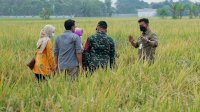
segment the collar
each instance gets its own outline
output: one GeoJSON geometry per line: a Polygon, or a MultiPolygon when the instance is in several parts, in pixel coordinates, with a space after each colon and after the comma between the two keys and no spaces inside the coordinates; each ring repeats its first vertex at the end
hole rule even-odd
{"type": "Polygon", "coordinates": [[[67,30],[64,32],[68,32],[72,33],[72,31],[71,30],[67,30]]]}
{"type": "Polygon", "coordinates": [[[107,35],[106,32],[98,31],[97,34],[102,34],[107,35]]]}

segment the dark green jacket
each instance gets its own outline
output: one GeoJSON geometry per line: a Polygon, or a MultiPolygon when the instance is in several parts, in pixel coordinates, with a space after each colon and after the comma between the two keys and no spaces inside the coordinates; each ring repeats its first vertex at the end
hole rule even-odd
{"type": "Polygon", "coordinates": [[[89,37],[86,43],[85,48],[83,54],[83,63],[84,67],[89,67],[89,69],[95,69],[99,67],[106,68],[109,64],[111,68],[114,66],[115,62],[115,45],[113,39],[106,34],[107,33],[101,32],[97,32],[97,33],[89,37]]]}

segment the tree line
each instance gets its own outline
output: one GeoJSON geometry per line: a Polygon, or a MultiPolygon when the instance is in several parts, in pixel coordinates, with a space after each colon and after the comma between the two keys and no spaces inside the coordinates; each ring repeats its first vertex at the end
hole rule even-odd
{"type": "Polygon", "coordinates": [[[0,5],[1,3],[0,10],[0,15],[7,16],[37,16],[38,14],[45,13],[49,13],[49,14],[57,16],[61,15],[65,15],[84,16],[103,16],[110,15],[110,14],[112,10],[111,4],[111,0],[107,0],[104,2],[102,2],[98,0],[0,0],[0,5]]]}
{"type": "Polygon", "coordinates": [[[179,0],[178,2],[174,2],[171,0],[170,1],[166,1],[161,3],[154,4],[156,3],[150,4],[152,5],[152,9],[153,8],[159,9],[157,11],[159,16],[162,16],[160,17],[165,18],[167,16],[172,16],[173,19],[182,19],[183,16],[189,16],[189,18],[200,17],[200,3],[196,2],[197,3],[194,3],[188,0],[179,0]]]}
{"type": "Polygon", "coordinates": [[[105,0],[104,2],[99,0],[0,0],[0,16],[36,16],[39,14],[48,18],[50,14],[51,15],[57,16],[64,15],[71,15],[83,17],[88,17],[97,16],[95,17],[102,16],[110,16],[114,13],[125,13],[123,14],[130,13],[136,13],[136,12],[138,8],[142,8],[149,7],[147,3],[140,0],[118,0],[116,4],[116,7],[112,7],[112,1],[110,0],[105,0]]]}
{"type": "Polygon", "coordinates": [[[191,18],[199,16],[200,8],[200,4],[191,2],[188,0],[179,0],[178,2],[174,2],[171,0],[167,0],[163,2],[157,3],[153,3],[149,4],[141,0],[118,0],[115,4],[116,8],[112,6],[112,0],[103,0],[105,1],[99,0],[0,0],[0,16],[36,16],[40,15],[42,18],[47,19],[52,15],[57,16],[61,16],[65,15],[81,17],[94,17],[107,16],[111,16],[113,13],[122,14],[137,13],[137,9],[148,8],[158,9],[158,15],[162,17],[163,18],[167,16],[171,16],[175,19],[179,18],[181,19],[183,15],[184,16],[189,15],[190,19],[191,18]]]}

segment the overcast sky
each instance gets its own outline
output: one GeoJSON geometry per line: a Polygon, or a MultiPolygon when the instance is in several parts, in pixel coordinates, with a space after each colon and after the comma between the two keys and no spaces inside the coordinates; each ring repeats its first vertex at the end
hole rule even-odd
{"type": "MultiPolygon", "coordinates": [[[[154,2],[159,2],[164,1],[166,0],[142,0],[149,3],[154,2]]],[[[200,2],[200,0],[189,0],[195,2],[200,2]]],[[[172,0],[175,1],[179,1],[177,0],[172,0]]],[[[112,0],[115,1],[117,0],[112,0]]]]}
{"type": "MultiPolygon", "coordinates": [[[[142,0],[149,3],[154,2],[161,2],[166,0],[142,0]]],[[[189,0],[195,2],[200,2],[200,0],[189,0]]],[[[112,0],[113,1],[113,5],[114,7],[114,3],[118,0],[112,0]]],[[[179,1],[177,0],[172,0],[175,1],[179,1]]],[[[105,0],[100,0],[103,1],[105,0]]]]}
{"type": "MultiPolygon", "coordinates": [[[[149,3],[154,2],[161,2],[166,0],[142,0],[149,3]]],[[[195,2],[200,2],[200,0],[189,0],[195,2]]],[[[172,0],[175,1],[179,1],[177,0],[172,0]]],[[[115,1],[117,0],[112,0],[115,1]]]]}

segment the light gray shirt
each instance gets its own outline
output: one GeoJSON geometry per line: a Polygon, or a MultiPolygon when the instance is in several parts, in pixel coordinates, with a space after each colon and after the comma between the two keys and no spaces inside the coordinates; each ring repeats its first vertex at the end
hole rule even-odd
{"type": "Polygon", "coordinates": [[[81,38],[79,36],[68,30],[66,31],[60,35],[58,37],[56,40],[54,48],[54,55],[58,57],[58,63],[61,71],[62,70],[69,69],[79,66],[78,60],[76,56],[77,53],[82,53],[81,40],[81,38]]]}

